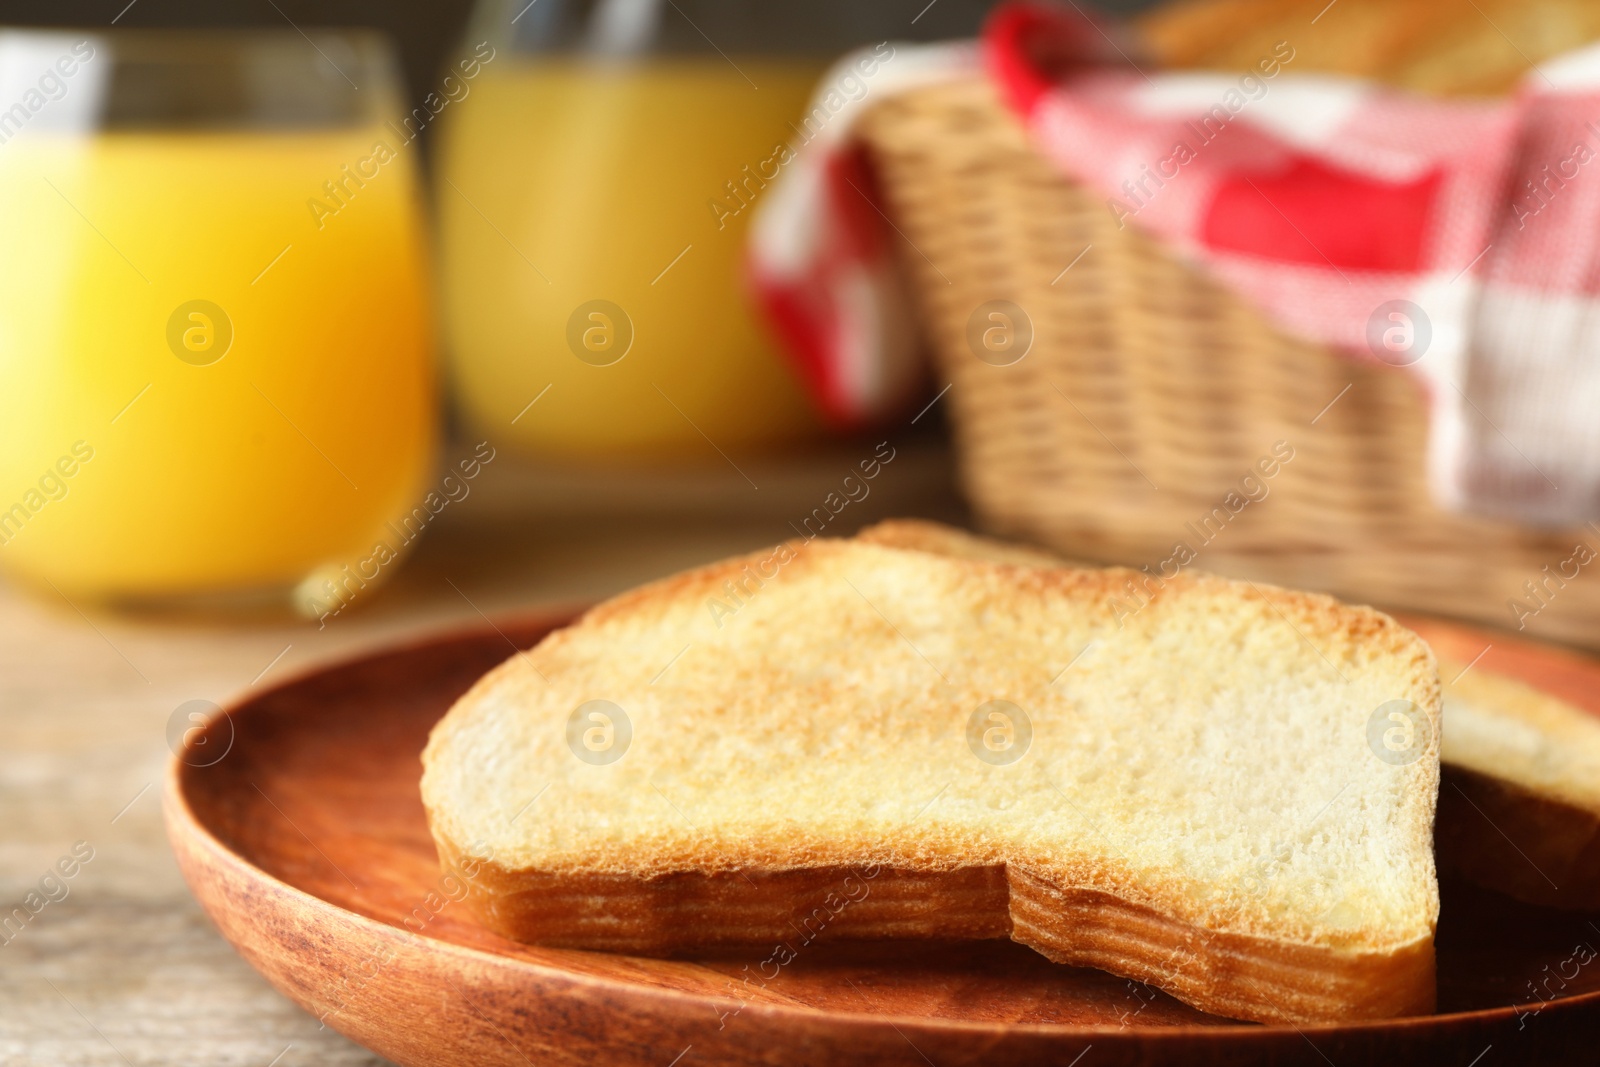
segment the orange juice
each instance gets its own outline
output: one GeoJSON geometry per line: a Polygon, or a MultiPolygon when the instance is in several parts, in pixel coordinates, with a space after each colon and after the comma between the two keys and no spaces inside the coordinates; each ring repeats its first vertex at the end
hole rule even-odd
{"type": "Polygon", "coordinates": [[[446,346],[460,403],[483,432],[534,453],[592,456],[707,450],[706,437],[720,447],[789,441],[815,425],[799,384],[746,296],[741,278],[746,226],[779,154],[790,140],[820,68],[808,63],[737,61],[710,58],[652,58],[617,64],[561,58],[504,59],[484,71],[446,129],[438,188],[446,346]],[[599,351],[578,352],[588,338],[599,351]]]}
{"type": "Polygon", "coordinates": [[[0,152],[0,450],[0,565],[16,577],[77,599],[120,600],[285,589],[369,554],[385,523],[415,503],[432,460],[433,432],[427,289],[410,153],[388,128],[374,125],[294,132],[108,132],[82,137],[48,134],[17,138],[0,152]],[[344,180],[347,165],[373,175],[331,200],[324,182],[344,180]],[[379,141],[390,148],[380,166],[372,161],[379,141]]]}

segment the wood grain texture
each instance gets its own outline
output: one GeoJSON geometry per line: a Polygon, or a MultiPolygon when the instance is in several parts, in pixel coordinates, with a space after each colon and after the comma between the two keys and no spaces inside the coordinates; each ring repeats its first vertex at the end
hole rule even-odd
{"type": "MultiPolygon", "coordinates": [[[[227,758],[205,768],[174,761],[165,786],[169,831],[182,869],[213,922],[277,987],[328,1024],[402,1064],[642,1064],[694,1063],[1069,1064],[1090,1048],[1083,1064],[1389,1062],[1470,1064],[1490,1044],[1518,1062],[1590,1062],[1589,1034],[1600,1021],[1600,968],[1577,947],[1600,945],[1593,917],[1544,911],[1447,882],[1439,937],[1440,1015],[1347,1027],[1279,1028],[1242,1025],[1202,1015],[1147,987],[1098,972],[1055,966],[1006,942],[790,945],[793,955],[735,952],[659,960],[527,946],[503,940],[470,921],[439,869],[416,787],[428,727],[483,671],[506,656],[506,639],[528,646],[557,620],[545,619],[427,642],[311,675],[240,704],[212,730],[234,734],[227,758]]],[[[1554,670],[1596,689],[1600,666],[1529,645],[1501,655],[1496,669],[1534,681],[1554,670]]],[[[1458,641],[1492,643],[1468,627],[1444,628],[1429,635],[1458,641]]]]}

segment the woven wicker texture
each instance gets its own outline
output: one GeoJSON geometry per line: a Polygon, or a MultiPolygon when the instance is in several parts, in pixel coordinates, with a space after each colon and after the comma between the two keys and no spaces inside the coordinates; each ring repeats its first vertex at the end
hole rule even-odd
{"type": "Polygon", "coordinates": [[[1600,528],[1532,531],[1514,524],[1442,512],[1431,499],[1423,464],[1428,426],[1424,395],[1407,372],[1359,363],[1281,333],[1231,292],[1130,226],[1120,230],[1102,200],[1076,187],[1035,152],[984,81],[972,79],[900,95],[877,106],[864,122],[892,217],[905,237],[904,264],[912,274],[957,437],[962,484],[982,523],[995,532],[1043,543],[1070,556],[1171,572],[1180,541],[1195,554],[1190,565],[1223,574],[1319,590],[1379,606],[1449,614],[1600,649],[1600,572],[1600,559],[1583,565],[1580,543],[1600,548],[1600,528]],[[1004,366],[979,358],[968,325],[982,304],[1010,300],[1032,321],[1033,344],[1022,359],[1004,366]],[[1269,478],[1257,469],[1281,440],[1294,455],[1269,478]]]}

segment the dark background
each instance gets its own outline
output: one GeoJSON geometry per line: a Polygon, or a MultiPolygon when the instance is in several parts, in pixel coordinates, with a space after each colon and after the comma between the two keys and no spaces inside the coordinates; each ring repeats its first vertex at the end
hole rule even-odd
{"type": "MultiPolygon", "coordinates": [[[[191,0],[116,0],[0,0],[0,24],[19,26],[65,26],[95,29],[124,28],[270,28],[362,26],[384,31],[397,43],[410,97],[417,98],[432,88],[445,64],[464,37],[474,4],[468,0],[191,0]]],[[[976,31],[977,13],[990,5],[988,0],[936,0],[930,9],[927,0],[854,0],[875,9],[872,14],[909,27],[903,38],[958,35],[976,31]],[[927,8],[913,30],[911,20],[927,8]]],[[[1109,11],[1132,11],[1149,5],[1149,0],[1099,0],[1090,6],[1109,11]]],[[[775,0],[747,0],[757,10],[775,0]]],[[[537,0],[547,5],[563,0],[537,0]]]]}

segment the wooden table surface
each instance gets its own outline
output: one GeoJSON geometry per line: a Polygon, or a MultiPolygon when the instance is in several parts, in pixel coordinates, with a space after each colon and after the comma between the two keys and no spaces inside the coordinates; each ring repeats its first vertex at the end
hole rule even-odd
{"type": "MultiPolygon", "coordinates": [[[[55,862],[83,841],[94,856],[32,920],[0,947],[0,1063],[64,1067],[83,1065],[364,1065],[384,1062],[299,1011],[245,964],[210,926],[182,882],[165,841],[156,784],[168,758],[166,724],[176,707],[195,698],[217,702],[317,665],[411,635],[525,610],[592,600],[671,571],[778,541],[832,491],[876,442],[843,443],[801,463],[741,461],[742,475],[723,465],[629,476],[539,473],[502,460],[485,469],[467,498],[449,506],[390,584],[324,628],[289,618],[109,615],[0,586],[0,917],[11,913],[55,862]]],[[[944,448],[935,438],[896,442],[897,456],[873,484],[870,496],[841,510],[828,532],[844,533],[888,515],[911,514],[961,521],[944,448]]]]}

